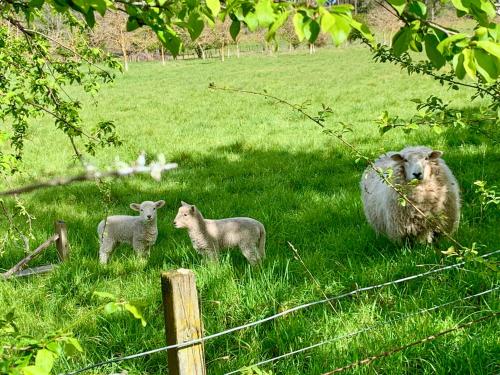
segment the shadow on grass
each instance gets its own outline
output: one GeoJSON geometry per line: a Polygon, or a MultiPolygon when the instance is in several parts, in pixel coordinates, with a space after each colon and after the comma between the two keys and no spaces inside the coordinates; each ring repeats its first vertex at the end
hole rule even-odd
{"type": "MultiPolygon", "coordinates": [[[[307,152],[267,149],[253,149],[242,142],[211,150],[205,155],[179,154],[172,157],[181,166],[157,184],[147,176],[111,182],[112,205],[109,214],[134,214],[128,207],[132,201],[166,199],[167,205],[159,211],[159,239],[147,264],[139,264],[128,246],[120,246],[113,255],[110,267],[101,267],[97,261],[97,223],[107,214],[99,187],[90,183],[34,193],[27,198],[28,207],[38,218],[36,230],[40,233],[50,233],[54,219],[67,220],[73,258],[43,283],[56,301],[53,308],[69,313],[64,308],[92,307],[97,303],[92,298],[93,288],[125,289],[144,299],[146,316],[154,317],[146,329],[131,325],[125,318],[99,318],[97,323],[82,323],[79,332],[84,337],[99,337],[99,342],[88,342],[90,357],[103,359],[159,346],[163,339],[158,282],[158,271],[181,267],[192,268],[199,276],[199,288],[203,295],[206,330],[210,333],[256,319],[254,315],[265,316],[300,302],[322,298],[299,263],[294,260],[287,243],[292,242],[329,295],[415,273],[416,264],[439,263],[441,258],[421,245],[409,250],[376,236],[366,222],[362,210],[358,185],[364,166],[354,162],[353,158],[337,150],[307,152]],[[192,248],[186,232],[174,229],[172,223],[181,200],[196,204],[207,219],[248,215],[264,222],[268,233],[267,258],[261,269],[249,269],[242,255],[235,251],[223,257],[220,266],[211,267],[192,248]],[[138,345],[123,350],[133,336],[138,345]]],[[[286,330],[292,337],[310,337],[314,331],[309,324],[296,323],[293,319],[282,322],[281,331],[269,332],[269,325],[244,334],[247,339],[255,340],[253,350],[268,357],[287,351],[291,345],[277,333],[286,330]],[[266,338],[265,344],[259,344],[260,337],[266,338]]],[[[474,194],[467,189],[464,195],[465,228],[458,234],[466,240],[491,233],[487,240],[498,244],[500,234],[493,232],[500,220],[491,220],[485,225],[470,219],[474,212],[469,206],[474,194]]],[[[476,176],[479,155],[450,150],[445,157],[464,189],[476,176]]],[[[425,293],[425,298],[442,298],[450,292],[441,287],[448,284],[457,286],[455,294],[472,284],[471,279],[478,276],[462,275],[458,281],[452,273],[438,277],[439,287],[425,293]]],[[[207,345],[207,352],[211,358],[223,357],[227,348],[239,348],[238,338],[224,338],[207,345]]],[[[141,371],[155,371],[165,366],[163,353],[131,364],[141,371]]],[[[395,292],[403,300],[420,295],[422,284],[414,283],[395,292]]],[[[480,173],[498,180],[497,167],[489,162],[500,157],[498,152],[493,152],[480,173]]],[[[390,310],[397,308],[393,297],[378,296],[378,304],[390,310]]],[[[320,310],[309,314],[311,321],[325,319],[320,310]]],[[[237,364],[220,364],[213,368],[228,370],[237,364]]],[[[360,296],[346,311],[366,301],[360,296]]],[[[308,359],[304,359],[303,368],[307,368],[308,359]]],[[[244,364],[243,356],[237,366],[244,364]]]]}

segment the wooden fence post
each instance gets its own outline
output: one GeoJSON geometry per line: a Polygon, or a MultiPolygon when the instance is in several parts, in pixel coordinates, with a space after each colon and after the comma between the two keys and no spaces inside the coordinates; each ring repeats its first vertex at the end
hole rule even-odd
{"type": "Polygon", "coordinates": [[[67,236],[67,230],[66,223],[63,221],[59,220],[55,222],[55,232],[58,236],[58,238],[55,242],[60,261],[65,261],[69,259],[69,246],[67,236]]]}
{"type": "MultiPolygon", "coordinates": [[[[165,321],[167,345],[169,345],[181,343],[202,337],[202,328],[194,273],[186,269],[179,269],[174,271],[164,272],[161,275],[162,292],[165,321]]],[[[168,363],[169,375],[205,375],[206,371],[204,359],[204,348],[202,343],[178,349],[174,349],[168,350],[168,363]]]]}

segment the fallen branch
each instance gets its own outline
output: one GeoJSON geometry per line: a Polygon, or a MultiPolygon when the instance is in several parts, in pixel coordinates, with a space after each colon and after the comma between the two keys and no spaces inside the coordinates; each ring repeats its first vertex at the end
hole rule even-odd
{"type": "Polygon", "coordinates": [[[59,234],[54,234],[31,253],[20,261],[13,267],[9,270],[2,274],[3,278],[7,279],[11,277],[16,273],[21,270],[24,266],[37,256],[59,238],[59,234]]]}

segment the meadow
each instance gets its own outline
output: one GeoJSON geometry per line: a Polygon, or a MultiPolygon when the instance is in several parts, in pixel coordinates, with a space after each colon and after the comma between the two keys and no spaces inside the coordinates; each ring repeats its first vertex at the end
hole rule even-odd
{"type": "MultiPolygon", "coordinates": [[[[166,66],[156,63],[131,63],[129,71],[101,90],[94,102],[82,96],[84,120],[90,124],[113,119],[124,142],[120,148],[100,150],[91,161],[98,166],[110,165],[117,156],[126,161],[134,160],[142,149],[152,156],[161,153],[180,167],[166,174],[158,184],[146,175],[98,184],[89,182],[22,195],[28,211],[35,215],[33,247],[51,235],[54,219],[67,221],[72,258],[50,274],[0,282],[0,313],[13,307],[21,330],[36,337],[70,326],[84,347],[84,354],[57,362],[59,374],[109,358],[163,346],[165,342],[159,272],[182,267],[192,269],[196,274],[206,335],[262,318],[299,304],[324,298],[302,265],[294,259],[288,240],[297,248],[303,260],[329,296],[457,262],[439,254],[451,245],[445,239],[432,246],[400,246],[376,235],[364,219],[358,184],[365,166],[336,139],[326,136],[312,123],[283,106],[262,97],[209,90],[209,83],[272,93],[294,103],[309,101],[313,114],[324,103],[334,110],[326,125],[336,130],[340,121],[352,125],[353,132],[345,137],[372,158],[386,151],[400,149],[408,145],[423,144],[444,151],[444,157],[460,183],[463,203],[462,220],[455,238],[466,244],[481,243],[481,252],[497,250],[500,243],[500,215],[495,210],[481,210],[473,182],[479,179],[500,187],[500,147],[491,140],[453,128],[440,135],[424,129],[408,134],[395,130],[380,136],[375,121],[384,110],[407,119],[416,112],[412,100],[434,94],[451,101],[453,106],[475,110],[481,102],[471,102],[468,90],[448,91],[430,78],[407,76],[397,67],[373,62],[367,50],[355,47],[319,50],[314,56],[303,53],[274,56],[247,56],[240,59],[169,62],[166,66]],[[219,264],[206,263],[192,248],[186,232],[174,228],[172,221],[182,200],[197,205],[206,218],[249,216],[264,222],[267,230],[267,257],[261,268],[251,268],[237,251],[224,254],[219,264]],[[162,199],[168,203],[158,213],[159,238],[147,262],[139,262],[129,246],[117,248],[108,266],[98,265],[96,225],[107,214],[132,214],[129,203],[162,199]],[[91,313],[103,302],[92,296],[94,291],[106,291],[140,304],[148,324],[144,327],[126,315],[91,313]]],[[[224,373],[380,321],[387,320],[488,289],[499,283],[495,274],[486,272],[482,265],[468,264],[465,270],[449,270],[422,279],[341,300],[335,306],[319,305],[254,328],[206,342],[205,349],[208,374],[224,373]]],[[[497,292],[309,351],[263,367],[267,374],[320,374],[358,359],[410,342],[500,308],[497,292]]],[[[491,374],[500,372],[499,320],[491,320],[351,371],[357,374],[450,374],[491,374]]],[[[46,118],[36,124],[26,146],[25,171],[14,183],[18,184],[49,175],[64,175],[78,171],[69,143],[46,118]]],[[[165,352],[91,371],[87,374],[106,374],[126,369],[129,375],[167,373],[165,352]]],[[[19,243],[11,242],[0,256],[0,269],[7,269],[24,255],[19,243]]],[[[54,249],[45,252],[34,264],[58,261],[54,249]]]]}

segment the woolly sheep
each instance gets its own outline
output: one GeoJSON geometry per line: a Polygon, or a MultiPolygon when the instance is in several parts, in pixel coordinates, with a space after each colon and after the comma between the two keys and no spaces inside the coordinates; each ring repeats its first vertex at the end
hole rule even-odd
{"type": "Polygon", "coordinates": [[[126,243],[132,245],[137,254],[143,257],[149,256],[150,247],[155,244],[158,235],[157,224],[157,210],[165,205],[165,200],[160,200],[156,202],[145,201],[140,204],[134,203],[130,204],[131,209],[140,212],[139,216],[117,215],[108,217],[100,222],[97,229],[100,243],[99,255],[99,259],[102,264],[107,264],[110,255],[118,243],[126,243]]]}
{"type": "MultiPolygon", "coordinates": [[[[389,169],[393,170],[391,181],[405,192],[410,201],[428,217],[436,221],[442,229],[451,234],[458,227],[460,216],[460,200],[458,183],[451,171],[441,157],[443,153],[423,146],[406,147],[399,152],[389,152],[381,156],[375,163],[375,167],[387,174],[389,169]]],[[[422,217],[410,204],[402,205],[398,193],[384,182],[378,174],[370,168],[366,168],[361,180],[361,189],[365,215],[369,223],[377,233],[382,233],[394,241],[399,242],[407,238],[417,239],[421,243],[432,243],[435,235],[440,233],[438,229],[422,217]]]]}
{"type": "Polygon", "coordinates": [[[265,256],[265,247],[266,233],[263,224],[254,219],[246,217],[239,217],[216,220],[204,219],[201,213],[196,206],[181,202],[181,206],[174,221],[175,228],[187,228],[189,236],[196,251],[212,260],[217,260],[219,252],[222,248],[238,247],[251,265],[259,263],[265,256]]]}

